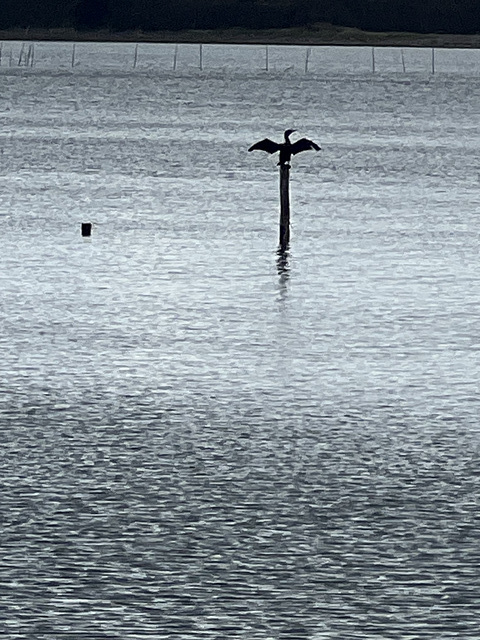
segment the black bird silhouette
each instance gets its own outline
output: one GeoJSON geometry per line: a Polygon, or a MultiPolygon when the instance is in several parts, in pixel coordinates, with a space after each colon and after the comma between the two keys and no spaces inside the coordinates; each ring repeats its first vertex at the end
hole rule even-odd
{"type": "Polygon", "coordinates": [[[277,143],[267,138],[260,141],[251,146],[248,150],[249,152],[255,150],[263,150],[270,154],[277,152],[280,152],[279,161],[278,165],[289,165],[291,156],[307,150],[320,150],[320,148],[317,144],[310,140],[303,138],[293,143],[290,143],[289,136],[297,130],[289,129],[284,132],[285,143],[277,143]]]}

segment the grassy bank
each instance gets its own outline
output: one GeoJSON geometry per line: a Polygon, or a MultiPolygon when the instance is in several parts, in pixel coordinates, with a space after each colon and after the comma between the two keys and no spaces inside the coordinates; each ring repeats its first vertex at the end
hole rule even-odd
{"type": "Polygon", "coordinates": [[[117,33],[109,31],[84,32],[71,29],[16,29],[0,31],[0,40],[45,41],[140,42],[179,43],[256,44],[309,45],[353,45],[419,47],[480,48],[480,35],[444,34],[426,34],[391,32],[376,33],[363,31],[354,28],[340,27],[321,23],[312,26],[286,29],[262,30],[231,29],[227,30],[203,30],[144,32],[134,31],[117,33]]]}

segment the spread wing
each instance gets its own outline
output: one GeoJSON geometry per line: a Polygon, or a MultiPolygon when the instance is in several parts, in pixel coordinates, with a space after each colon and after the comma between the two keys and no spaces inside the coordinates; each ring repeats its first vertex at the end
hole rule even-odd
{"type": "Polygon", "coordinates": [[[266,138],[251,146],[248,150],[249,152],[255,150],[261,150],[265,151],[270,154],[274,153],[280,150],[280,145],[267,138],[266,138]]]}
{"type": "Polygon", "coordinates": [[[312,141],[305,138],[302,138],[291,145],[290,150],[293,155],[297,154],[303,151],[311,150],[315,150],[317,151],[321,149],[317,144],[312,141]]]}

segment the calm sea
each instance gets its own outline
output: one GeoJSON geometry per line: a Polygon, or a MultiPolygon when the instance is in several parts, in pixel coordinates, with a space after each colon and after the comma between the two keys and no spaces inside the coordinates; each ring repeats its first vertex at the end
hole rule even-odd
{"type": "Polygon", "coordinates": [[[463,640],[479,638],[480,618],[480,268],[480,51],[374,50],[368,48],[208,47],[161,45],[24,44],[3,43],[0,73],[0,216],[2,232],[0,259],[0,632],[5,640],[195,640],[463,640]],[[288,127],[322,145],[322,151],[295,156],[291,173],[292,239],[288,253],[278,255],[278,171],[275,158],[246,149],[266,136],[279,140],[288,127]],[[94,223],[91,239],[80,237],[81,222],[94,223]]]}

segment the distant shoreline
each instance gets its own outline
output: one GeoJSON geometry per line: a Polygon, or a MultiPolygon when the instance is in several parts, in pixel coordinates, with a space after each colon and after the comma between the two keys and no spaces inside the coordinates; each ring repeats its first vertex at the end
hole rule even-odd
{"type": "Polygon", "coordinates": [[[309,27],[298,27],[287,29],[263,30],[232,29],[224,30],[200,30],[145,32],[137,31],[122,32],[100,31],[77,31],[73,29],[13,29],[0,31],[0,40],[39,41],[111,42],[221,44],[232,44],[332,46],[366,46],[460,48],[480,48],[480,35],[448,34],[426,34],[395,32],[368,32],[353,28],[339,27],[323,23],[309,27]]]}

